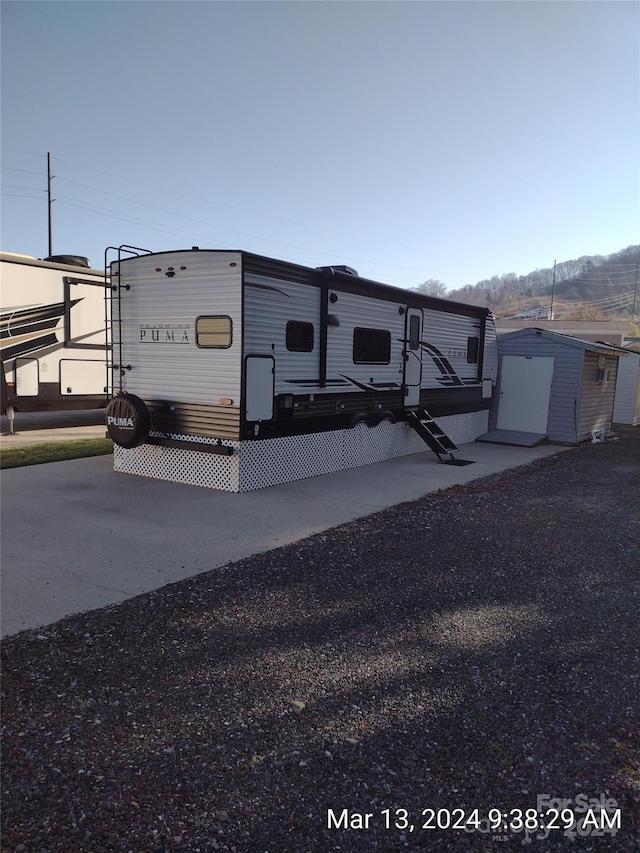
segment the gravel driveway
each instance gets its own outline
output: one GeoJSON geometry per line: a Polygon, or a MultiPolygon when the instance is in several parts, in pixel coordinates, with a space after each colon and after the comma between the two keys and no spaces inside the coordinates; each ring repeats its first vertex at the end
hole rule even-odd
{"type": "Polygon", "coordinates": [[[117,605],[9,638],[2,642],[3,684],[2,853],[143,853],[222,850],[240,853],[329,853],[333,851],[509,850],[640,850],[640,692],[638,583],[640,574],[640,429],[595,446],[588,444],[544,460],[386,510],[292,545],[220,568],[117,605]],[[554,828],[540,829],[538,810],[554,828]]]}

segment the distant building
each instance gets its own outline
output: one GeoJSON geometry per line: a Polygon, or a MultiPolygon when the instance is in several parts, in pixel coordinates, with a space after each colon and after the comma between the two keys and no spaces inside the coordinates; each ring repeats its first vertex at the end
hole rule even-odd
{"type": "Polygon", "coordinates": [[[517,313],[516,318],[518,320],[524,320],[539,319],[546,320],[550,319],[550,306],[539,303],[534,305],[528,306],[522,309],[517,313]]]}
{"type": "MultiPolygon", "coordinates": [[[[603,341],[618,346],[622,346],[631,334],[630,322],[625,320],[536,320],[536,327],[561,334],[573,336],[586,341],[603,341]]],[[[506,320],[496,319],[496,329],[499,336],[529,327],[532,324],[523,318],[506,320]]]]}

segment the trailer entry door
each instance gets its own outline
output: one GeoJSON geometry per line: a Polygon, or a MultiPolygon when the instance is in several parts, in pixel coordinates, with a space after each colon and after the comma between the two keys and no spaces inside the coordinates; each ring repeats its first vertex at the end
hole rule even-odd
{"type": "Polygon", "coordinates": [[[406,318],[404,356],[404,385],[405,389],[404,406],[418,406],[420,401],[420,387],[422,371],[422,351],[421,347],[423,315],[421,309],[407,309],[406,318]]]}
{"type": "Polygon", "coordinates": [[[245,419],[252,422],[272,420],[273,414],[274,384],[275,363],[272,356],[247,356],[245,364],[245,419]]]}

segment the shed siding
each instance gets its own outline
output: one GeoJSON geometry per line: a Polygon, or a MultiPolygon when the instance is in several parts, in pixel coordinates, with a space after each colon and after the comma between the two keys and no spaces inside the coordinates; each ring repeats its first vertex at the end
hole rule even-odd
{"type": "Polygon", "coordinates": [[[613,419],[615,423],[636,425],[640,425],[640,354],[631,352],[621,358],[619,362],[616,386],[613,419]]]}
{"type": "Polygon", "coordinates": [[[593,429],[609,429],[612,423],[618,361],[616,356],[605,356],[605,369],[609,371],[609,382],[598,382],[598,365],[599,355],[586,352],[585,356],[580,398],[577,441],[582,441],[590,438],[593,429]]]}
{"type": "Polygon", "coordinates": [[[550,415],[548,427],[548,434],[549,440],[561,443],[576,443],[576,430],[577,414],[579,403],[579,391],[584,355],[583,351],[570,347],[560,346],[554,341],[549,341],[550,348],[554,351],[556,359],[550,404],[550,415]]]}

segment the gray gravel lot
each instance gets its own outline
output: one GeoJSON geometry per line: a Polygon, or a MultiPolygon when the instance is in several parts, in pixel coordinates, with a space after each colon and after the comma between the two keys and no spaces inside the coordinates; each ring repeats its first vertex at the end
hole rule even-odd
{"type": "Polygon", "coordinates": [[[223,567],[111,607],[3,640],[2,853],[136,853],[214,851],[245,853],[328,853],[332,851],[475,850],[640,850],[640,676],[638,587],[640,575],[640,429],[597,446],[586,445],[538,462],[404,504],[282,548],[223,567]],[[535,832],[532,810],[539,808],[560,828],[535,832]],[[490,808],[509,815],[512,826],[489,831],[490,808]],[[520,808],[532,831],[519,828],[520,808]]]}

